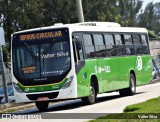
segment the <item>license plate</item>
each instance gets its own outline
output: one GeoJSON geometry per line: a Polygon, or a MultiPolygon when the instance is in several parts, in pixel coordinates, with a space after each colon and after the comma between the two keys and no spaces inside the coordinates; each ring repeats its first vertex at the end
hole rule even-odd
{"type": "Polygon", "coordinates": [[[50,98],[46,97],[41,97],[36,100],[38,101],[46,101],[50,98]]]}

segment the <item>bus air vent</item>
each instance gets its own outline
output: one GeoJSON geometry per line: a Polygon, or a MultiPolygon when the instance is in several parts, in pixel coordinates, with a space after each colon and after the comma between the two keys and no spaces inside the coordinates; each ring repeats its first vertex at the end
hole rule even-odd
{"type": "Polygon", "coordinates": [[[48,93],[38,94],[31,94],[25,95],[29,98],[28,99],[32,100],[36,100],[41,97],[48,97],[50,99],[56,98],[58,96],[59,92],[50,92],[52,93],[48,93]]]}

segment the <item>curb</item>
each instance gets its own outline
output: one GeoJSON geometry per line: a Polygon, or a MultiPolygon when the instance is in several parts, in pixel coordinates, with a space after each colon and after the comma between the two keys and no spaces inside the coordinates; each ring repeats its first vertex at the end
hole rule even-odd
{"type": "Polygon", "coordinates": [[[5,104],[0,104],[0,110],[6,109],[12,107],[17,106],[16,103],[7,103],[5,104]]]}
{"type": "Polygon", "coordinates": [[[3,112],[5,113],[6,112],[10,110],[18,110],[25,109],[27,106],[27,108],[35,106],[35,104],[33,103],[8,103],[4,104],[0,104],[0,113],[3,112]]]}
{"type": "Polygon", "coordinates": [[[152,84],[160,82],[160,81],[159,77],[158,79],[154,79],[150,82],[148,83],[151,84],[152,84]]]}

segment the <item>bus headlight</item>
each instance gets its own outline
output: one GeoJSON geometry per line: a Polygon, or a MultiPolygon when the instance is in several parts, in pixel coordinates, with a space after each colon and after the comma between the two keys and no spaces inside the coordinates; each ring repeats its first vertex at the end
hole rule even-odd
{"type": "Polygon", "coordinates": [[[13,85],[16,91],[20,93],[22,93],[23,92],[15,82],[13,82],[13,85]]]}
{"type": "Polygon", "coordinates": [[[69,77],[67,81],[62,88],[64,89],[69,87],[71,84],[73,80],[74,76],[70,76],[72,77],[69,77]]]}

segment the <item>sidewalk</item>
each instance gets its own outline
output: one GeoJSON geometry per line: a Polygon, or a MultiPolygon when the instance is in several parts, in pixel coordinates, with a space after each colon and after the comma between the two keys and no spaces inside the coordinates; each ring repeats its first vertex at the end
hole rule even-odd
{"type": "Polygon", "coordinates": [[[14,111],[13,112],[15,111],[27,109],[33,107],[31,108],[35,107],[35,103],[8,103],[4,104],[0,104],[0,113],[10,112],[14,111]]]}

